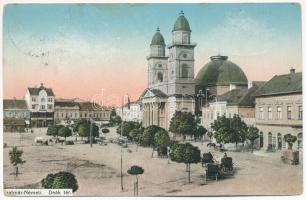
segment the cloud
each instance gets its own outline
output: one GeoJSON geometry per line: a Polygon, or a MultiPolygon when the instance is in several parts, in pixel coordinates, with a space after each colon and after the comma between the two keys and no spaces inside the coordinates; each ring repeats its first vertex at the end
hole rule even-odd
{"type": "Polygon", "coordinates": [[[237,13],[231,13],[226,16],[224,23],[218,25],[210,31],[206,37],[206,41],[212,43],[211,47],[215,48],[214,51],[218,51],[229,55],[246,56],[264,54],[268,52],[274,47],[275,43],[274,36],[274,32],[273,28],[267,25],[264,21],[260,21],[259,19],[255,19],[250,16],[244,11],[241,11],[237,13]]]}

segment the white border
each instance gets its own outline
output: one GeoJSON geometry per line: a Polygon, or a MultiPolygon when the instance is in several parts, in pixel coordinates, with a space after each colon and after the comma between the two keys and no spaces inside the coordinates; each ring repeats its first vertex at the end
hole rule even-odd
{"type": "MultiPolygon", "coordinates": [[[[12,3],[44,3],[42,4],[51,3],[291,3],[289,2],[301,4],[302,24],[302,43],[303,61],[305,60],[306,56],[304,49],[306,48],[306,35],[305,31],[306,23],[306,16],[305,12],[306,6],[306,1],[300,0],[259,0],[255,1],[239,0],[176,0],[164,0],[166,1],[158,0],[147,0],[149,1],[143,0],[92,0],[88,1],[80,0],[43,0],[0,0],[1,12],[1,24],[0,28],[1,32],[0,36],[1,42],[0,54],[2,62],[1,61],[0,78],[1,82],[0,93],[0,98],[3,99],[3,43],[3,12],[5,4],[12,3]]],[[[303,194],[299,196],[246,196],[224,197],[138,197],[138,199],[169,199],[173,200],[175,198],[185,199],[204,198],[231,199],[245,199],[245,198],[254,200],[269,199],[277,199],[281,200],[288,199],[306,199],[305,190],[305,162],[303,166],[303,194]]],[[[0,151],[0,198],[7,199],[20,199],[20,197],[7,197],[3,195],[3,150],[1,145],[0,151]]],[[[2,100],[0,102],[0,140],[0,144],[3,144],[3,102],[2,100]]],[[[84,199],[84,198],[88,199],[89,197],[24,197],[21,199],[62,199],[71,198],[84,199]]],[[[135,197],[111,197],[112,199],[135,199],[135,197]]],[[[110,197],[90,197],[92,199],[109,199],[110,197]]],[[[303,141],[305,141],[305,130],[303,121],[303,141]]],[[[306,84],[306,81],[303,75],[303,89],[306,84]]],[[[303,153],[304,157],[303,160],[305,161],[305,148],[303,148],[303,153]]],[[[304,111],[303,115],[303,119],[306,119],[306,115],[304,111]]],[[[306,105],[305,102],[305,98],[303,98],[303,104],[306,105]]],[[[302,71],[304,71],[304,61],[303,64],[302,71]]],[[[302,93],[305,94],[305,88],[302,93]]]]}

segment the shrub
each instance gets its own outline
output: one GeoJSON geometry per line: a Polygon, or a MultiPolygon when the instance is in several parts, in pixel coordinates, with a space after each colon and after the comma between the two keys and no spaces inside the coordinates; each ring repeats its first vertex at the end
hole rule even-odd
{"type": "Polygon", "coordinates": [[[74,145],[74,142],[72,141],[67,141],[66,140],[65,145],[74,145]]]}
{"type": "Polygon", "coordinates": [[[42,187],[46,189],[72,189],[74,193],[78,189],[78,185],[77,181],[75,177],[72,173],[66,172],[59,172],[55,174],[48,174],[46,178],[42,179],[41,184],[42,182],[42,187]]]}
{"type": "Polygon", "coordinates": [[[102,131],[102,133],[109,133],[111,131],[109,129],[105,128],[103,128],[102,131]]]}

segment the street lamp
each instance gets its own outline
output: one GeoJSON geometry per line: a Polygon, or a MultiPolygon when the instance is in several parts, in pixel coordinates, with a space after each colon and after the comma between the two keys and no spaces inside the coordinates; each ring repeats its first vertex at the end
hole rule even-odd
{"type": "MultiPolygon", "coordinates": [[[[121,144],[121,149],[120,164],[120,170],[121,186],[121,191],[123,191],[124,190],[123,185],[123,170],[122,172],[123,168],[122,170],[123,166],[123,150],[122,145],[124,144],[121,144]]],[[[123,114],[124,102],[124,98],[126,95],[129,99],[129,95],[127,94],[123,96],[122,99],[121,113],[122,113],[121,125],[120,138],[122,142],[123,130],[123,114]]]]}

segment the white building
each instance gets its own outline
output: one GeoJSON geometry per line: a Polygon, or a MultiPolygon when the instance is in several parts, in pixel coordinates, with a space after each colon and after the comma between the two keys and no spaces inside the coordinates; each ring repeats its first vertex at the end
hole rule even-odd
{"type": "Polygon", "coordinates": [[[54,106],[55,96],[51,88],[46,88],[42,83],[40,87],[28,88],[27,89],[25,96],[25,100],[27,104],[27,106],[30,112],[31,126],[34,127],[46,127],[50,124],[53,124],[54,114],[54,106]]]}
{"type": "Polygon", "coordinates": [[[123,107],[123,115],[122,112],[122,107],[116,108],[116,114],[121,117],[122,120],[125,121],[132,121],[141,123],[142,121],[142,115],[141,102],[137,101],[133,102],[131,102],[129,108],[127,104],[123,107]]]}

